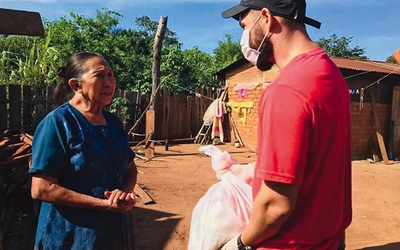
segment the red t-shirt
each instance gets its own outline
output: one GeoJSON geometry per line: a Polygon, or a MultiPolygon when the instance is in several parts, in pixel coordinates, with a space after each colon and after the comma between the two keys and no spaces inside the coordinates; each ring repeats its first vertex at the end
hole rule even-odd
{"type": "Polygon", "coordinates": [[[258,249],[337,249],[344,232],[350,223],[352,218],[351,195],[351,137],[350,114],[350,99],[346,82],[337,67],[322,49],[318,48],[310,52],[300,55],[293,59],[281,72],[279,76],[262,92],[259,107],[258,148],[257,162],[253,185],[253,194],[255,198],[260,189],[262,180],[291,184],[299,186],[298,198],[295,210],[283,227],[277,234],[263,242],[258,249]]]}

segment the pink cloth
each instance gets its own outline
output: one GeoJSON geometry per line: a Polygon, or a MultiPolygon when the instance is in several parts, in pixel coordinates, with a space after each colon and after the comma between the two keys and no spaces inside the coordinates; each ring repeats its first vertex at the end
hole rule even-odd
{"type": "Polygon", "coordinates": [[[225,141],[224,140],[223,124],[222,124],[225,113],[226,115],[226,110],[224,102],[223,102],[218,99],[214,101],[216,102],[215,106],[215,115],[213,121],[213,126],[212,133],[211,137],[214,139],[215,137],[219,137],[221,142],[225,141]]]}

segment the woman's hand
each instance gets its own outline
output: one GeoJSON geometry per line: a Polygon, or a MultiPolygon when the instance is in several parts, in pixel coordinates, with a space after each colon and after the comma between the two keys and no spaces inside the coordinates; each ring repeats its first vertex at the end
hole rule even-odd
{"type": "Polygon", "coordinates": [[[118,189],[111,191],[105,191],[104,194],[107,197],[108,201],[108,210],[124,213],[125,212],[129,212],[132,210],[136,203],[135,194],[133,193],[127,193],[122,191],[118,189]]]}

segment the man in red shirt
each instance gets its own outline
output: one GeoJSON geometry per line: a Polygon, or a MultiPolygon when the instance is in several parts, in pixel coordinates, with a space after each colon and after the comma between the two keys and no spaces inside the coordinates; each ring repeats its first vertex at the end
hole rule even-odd
{"type": "Polygon", "coordinates": [[[269,70],[275,63],[280,70],[280,75],[266,87],[261,96],[259,105],[258,150],[257,160],[253,184],[253,195],[254,201],[249,223],[237,240],[238,249],[344,249],[344,232],[351,222],[352,215],[351,194],[351,145],[350,100],[346,83],[337,67],[320,47],[310,40],[304,24],[319,28],[321,23],[306,16],[306,0],[242,0],[238,5],[222,13],[224,18],[234,17],[244,30],[241,42],[243,56],[261,70],[269,70]]]}

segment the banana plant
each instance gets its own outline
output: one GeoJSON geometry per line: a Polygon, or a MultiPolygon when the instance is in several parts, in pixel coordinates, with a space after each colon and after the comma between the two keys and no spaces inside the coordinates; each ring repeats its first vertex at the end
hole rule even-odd
{"type": "Polygon", "coordinates": [[[11,68],[10,65],[12,62],[12,53],[8,51],[2,51],[0,55],[0,85],[8,84],[10,81],[11,68]]]}
{"type": "Polygon", "coordinates": [[[18,84],[25,85],[31,85],[40,87],[56,85],[57,81],[56,72],[61,62],[58,51],[53,47],[49,46],[51,39],[51,34],[47,34],[44,42],[39,38],[35,39],[31,49],[27,55],[20,57],[15,58],[13,62],[17,67],[17,69],[12,71],[10,76],[12,81],[18,84]]]}

